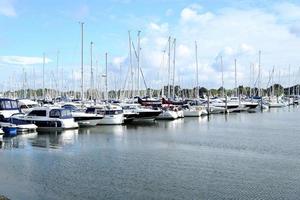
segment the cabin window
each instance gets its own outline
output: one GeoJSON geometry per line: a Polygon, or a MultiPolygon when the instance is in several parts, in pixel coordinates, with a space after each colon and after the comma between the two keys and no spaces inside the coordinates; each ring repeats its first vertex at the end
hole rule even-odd
{"type": "Polygon", "coordinates": [[[35,111],[31,111],[28,115],[29,116],[46,116],[46,110],[33,110],[35,111]]]}
{"type": "Polygon", "coordinates": [[[114,115],[123,113],[123,111],[121,110],[106,110],[105,113],[107,115],[114,115]]]}
{"type": "Polygon", "coordinates": [[[18,109],[18,106],[17,101],[11,101],[11,107],[14,109],[18,109]]]}
{"type": "Polygon", "coordinates": [[[69,110],[61,110],[61,117],[64,118],[69,118],[73,115],[71,115],[71,111],[69,110]]]}
{"type": "Polygon", "coordinates": [[[1,103],[1,107],[4,109],[11,109],[11,105],[10,101],[2,101],[1,103]]]}
{"type": "Polygon", "coordinates": [[[87,108],[86,113],[94,113],[95,112],[95,108],[87,108]]]}
{"type": "Polygon", "coordinates": [[[17,102],[12,100],[2,100],[0,103],[0,108],[3,109],[18,109],[17,102]]]}
{"type": "Polygon", "coordinates": [[[60,118],[61,116],[61,111],[59,110],[51,110],[49,114],[50,118],[60,118]]]}
{"type": "Polygon", "coordinates": [[[6,101],[2,101],[0,102],[1,104],[1,109],[6,109],[6,106],[4,105],[6,105],[5,102],[6,101]]]}

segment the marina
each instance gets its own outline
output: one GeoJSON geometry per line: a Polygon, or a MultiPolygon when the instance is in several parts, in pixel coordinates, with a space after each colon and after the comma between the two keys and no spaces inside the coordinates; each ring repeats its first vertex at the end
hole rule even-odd
{"type": "Polygon", "coordinates": [[[214,200],[222,199],[300,200],[300,58],[299,54],[300,40],[300,2],[294,1],[223,0],[218,2],[195,0],[128,0],[88,1],[78,0],[70,1],[46,0],[42,1],[0,0],[0,79],[0,200],[78,200],[127,199],[180,200],[201,199],[214,200]]]}
{"type": "Polygon", "coordinates": [[[12,199],[98,199],[200,199],[278,199],[297,199],[299,195],[300,181],[299,133],[300,129],[299,120],[300,107],[274,108],[264,112],[250,113],[246,112],[184,118],[170,121],[155,121],[139,124],[101,126],[68,130],[60,132],[54,131],[42,132],[1,139],[0,160],[0,178],[1,182],[0,193],[12,199]]]}

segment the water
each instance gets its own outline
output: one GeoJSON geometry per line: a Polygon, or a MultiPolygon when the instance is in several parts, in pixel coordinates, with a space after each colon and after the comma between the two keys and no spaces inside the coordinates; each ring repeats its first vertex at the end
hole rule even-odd
{"type": "Polygon", "coordinates": [[[231,114],[226,117],[222,115],[214,115],[209,118],[187,118],[180,120],[159,122],[126,126],[104,126],[87,129],[73,130],[57,133],[43,133],[19,136],[12,139],[3,139],[0,151],[0,193],[12,199],[161,199],[300,199],[300,108],[285,108],[262,113],[250,113],[231,114]]]}

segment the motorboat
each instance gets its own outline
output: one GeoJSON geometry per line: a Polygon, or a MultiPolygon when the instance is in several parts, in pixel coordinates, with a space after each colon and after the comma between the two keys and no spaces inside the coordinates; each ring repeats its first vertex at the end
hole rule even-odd
{"type": "Polygon", "coordinates": [[[71,104],[66,104],[61,107],[63,108],[71,111],[71,114],[75,121],[76,122],[77,122],[80,127],[95,126],[99,124],[104,117],[103,115],[95,113],[87,113],[78,109],[75,105],[71,104]]]}
{"type": "Polygon", "coordinates": [[[53,130],[69,129],[78,128],[78,123],[74,121],[74,119],[71,114],[69,110],[57,107],[36,107],[38,108],[33,108],[29,113],[23,114],[22,113],[13,115],[10,118],[10,122],[17,125],[30,124],[35,124],[38,128],[39,129],[55,129],[53,130]]]}
{"type": "Polygon", "coordinates": [[[17,133],[23,134],[24,133],[32,133],[36,132],[37,126],[34,124],[21,124],[17,125],[9,122],[0,122],[0,127],[4,130],[8,130],[16,128],[17,133]]]}
{"type": "Polygon", "coordinates": [[[184,115],[184,117],[200,117],[202,115],[202,111],[204,110],[198,108],[201,108],[197,106],[192,106],[188,104],[185,105],[182,106],[182,107],[184,115]]]}
{"type": "Polygon", "coordinates": [[[4,137],[12,137],[17,136],[17,126],[15,124],[7,123],[1,123],[0,125],[4,133],[3,134],[4,137]]]}
{"type": "Polygon", "coordinates": [[[162,112],[155,118],[158,120],[173,120],[178,118],[178,114],[177,110],[173,110],[172,107],[162,107],[162,112]]]}
{"type": "Polygon", "coordinates": [[[120,104],[122,107],[124,113],[125,121],[129,121],[127,122],[134,121],[145,121],[154,120],[162,111],[158,109],[153,109],[150,107],[145,107],[138,104],[120,104]]]}
{"type": "Polygon", "coordinates": [[[120,125],[124,123],[124,116],[122,107],[118,105],[114,104],[105,104],[101,105],[94,105],[86,109],[86,113],[89,113],[101,115],[104,117],[100,120],[99,125],[120,125]]]}

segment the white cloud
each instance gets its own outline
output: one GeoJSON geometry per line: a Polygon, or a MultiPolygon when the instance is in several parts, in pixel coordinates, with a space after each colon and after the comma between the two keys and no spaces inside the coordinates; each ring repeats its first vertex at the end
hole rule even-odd
{"type": "Polygon", "coordinates": [[[156,32],[157,33],[167,33],[169,29],[169,27],[168,23],[156,24],[158,23],[150,22],[148,26],[149,30],[152,31],[156,32]]]}
{"type": "Polygon", "coordinates": [[[112,63],[113,65],[120,66],[120,64],[124,63],[127,57],[126,56],[122,56],[120,57],[114,57],[112,63]]]}
{"type": "Polygon", "coordinates": [[[0,14],[8,17],[16,17],[17,15],[14,4],[14,0],[0,0],[0,14]]]}
{"type": "MultiPolygon", "coordinates": [[[[285,71],[288,64],[297,68],[300,59],[297,53],[300,47],[300,39],[292,32],[290,27],[295,27],[300,18],[297,13],[298,6],[289,3],[289,6],[285,5],[285,11],[279,12],[275,6],[268,11],[257,8],[240,9],[236,8],[224,8],[216,11],[206,10],[202,6],[190,5],[182,9],[176,23],[171,25],[166,21],[160,21],[160,23],[148,23],[146,31],[142,33],[142,67],[146,75],[146,79],[153,84],[152,87],[160,87],[162,83],[167,84],[167,51],[163,57],[163,51],[167,49],[167,42],[171,27],[172,34],[177,40],[176,71],[176,81],[181,83],[186,87],[190,87],[194,86],[196,81],[195,70],[195,58],[194,43],[196,39],[198,43],[199,77],[201,85],[208,87],[219,87],[221,84],[220,62],[218,56],[223,55],[225,87],[234,87],[234,59],[237,59],[238,83],[249,85],[249,70],[250,63],[258,64],[258,51],[262,50],[262,56],[261,63],[264,80],[263,85],[267,85],[267,78],[269,71],[274,65],[279,66],[277,70],[285,71]],[[287,23],[283,23],[282,19],[285,19],[287,23]]],[[[257,66],[256,68],[255,77],[257,76],[257,66]]],[[[286,85],[286,80],[281,82],[286,85]]],[[[173,56],[171,52],[171,61],[173,56]]]]}
{"type": "MultiPolygon", "coordinates": [[[[43,57],[35,57],[17,56],[0,56],[0,63],[3,65],[27,65],[42,64],[43,62],[43,57]]],[[[45,58],[45,62],[46,64],[52,62],[52,60],[48,58],[45,58]]]]}
{"type": "Polygon", "coordinates": [[[214,14],[211,12],[206,12],[200,13],[202,10],[202,6],[201,6],[197,4],[193,4],[187,7],[182,10],[180,15],[181,19],[180,20],[182,24],[193,23],[198,23],[205,24],[207,23],[214,18],[214,14]]]}

